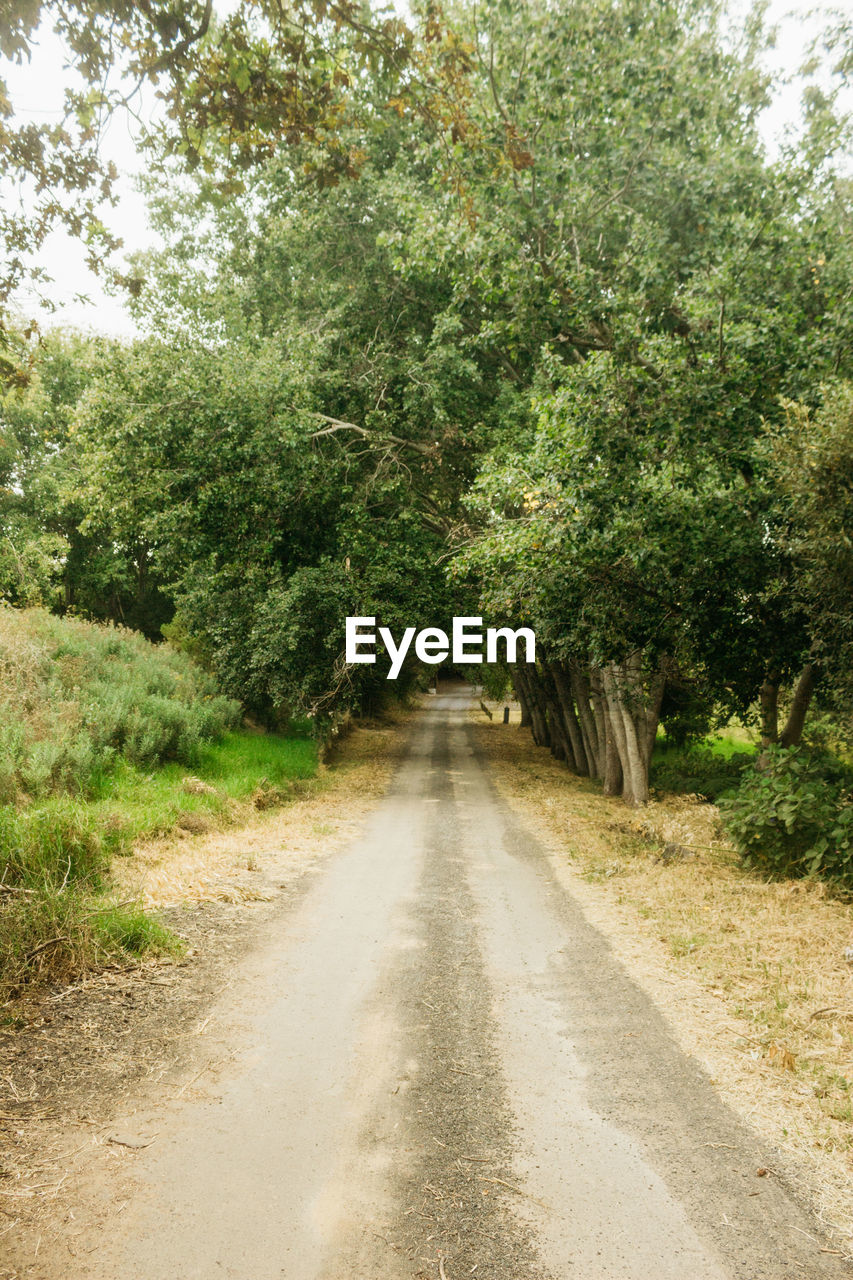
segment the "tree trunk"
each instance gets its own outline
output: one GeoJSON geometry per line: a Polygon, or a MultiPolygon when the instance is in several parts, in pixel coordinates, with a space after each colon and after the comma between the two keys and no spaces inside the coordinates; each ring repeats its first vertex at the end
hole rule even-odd
{"type": "Polygon", "coordinates": [[[609,738],[612,742],[613,734],[606,708],[606,701],[601,670],[590,667],[589,691],[598,748],[596,753],[598,772],[598,776],[603,776],[605,768],[606,745],[609,738]]]}
{"type": "Polygon", "coordinates": [[[531,709],[535,727],[538,720],[538,730],[540,737],[539,745],[550,749],[552,740],[551,731],[548,722],[547,708],[538,667],[531,665],[527,671],[528,685],[533,702],[531,709]]]}
{"type": "Polygon", "coordinates": [[[524,692],[519,674],[514,668],[510,668],[510,676],[516,698],[519,703],[521,715],[520,723],[522,727],[530,727],[532,723],[531,714],[529,704],[524,692]]]}
{"type": "Polygon", "coordinates": [[[541,669],[539,673],[540,684],[545,705],[550,738],[551,753],[557,758],[563,760],[572,771],[576,772],[576,764],[563,716],[550,664],[543,654],[541,661],[541,669]]]}
{"type": "Polygon", "coordinates": [[[631,765],[625,728],[625,723],[619,700],[619,692],[615,673],[617,664],[609,664],[602,672],[602,684],[613,742],[619,759],[623,776],[623,795],[632,791],[631,765]]]}
{"type": "Polygon", "coordinates": [[[648,771],[635,721],[631,712],[624,702],[624,694],[620,692],[617,696],[617,706],[622,715],[625,732],[625,740],[627,749],[628,769],[623,759],[623,772],[626,776],[626,783],[623,787],[623,798],[631,805],[639,807],[648,803],[649,796],[648,779],[648,771]]]}
{"type": "Polygon", "coordinates": [[[627,803],[636,806],[646,805],[649,798],[649,763],[663,690],[660,671],[655,675],[649,697],[643,687],[642,659],[640,653],[634,653],[622,664],[610,663],[604,673],[604,688],[623,774],[623,797],[627,803]]]}
{"type": "Polygon", "coordinates": [[[545,712],[538,684],[538,677],[534,667],[525,668],[520,666],[516,669],[529,705],[531,717],[531,730],[534,741],[537,746],[550,747],[550,740],[545,712]]]}
{"type": "Polygon", "coordinates": [[[618,796],[622,794],[623,786],[623,772],[614,731],[606,702],[602,699],[602,716],[604,733],[603,790],[606,795],[618,796]]]}
{"type": "Polygon", "coordinates": [[[565,727],[571,744],[574,761],[574,771],[581,776],[588,776],[590,772],[581,728],[576,714],[569,681],[564,667],[559,662],[549,662],[549,667],[559,700],[565,727]]]}
{"type": "Polygon", "coordinates": [[[663,670],[659,669],[652,680],[650,689],[648,702],[645,709],[645,717],[643,751],[647,776],[650,769],[652,755],[654,748],[660,717],[660,713],[666,681],[666,677],[663,670]]]}
{"type": "Polygon", "coordinates": [[[761,719],[761,743],[763,748],[778,741],[778,703],[779,681],[777,673],[768,673],[761,687],[759,696],[761,719]]]}
{"type": "Polygon", "coordinates": [[[811,702],[814,689],[814,669],[812,663],[807,663],[803,669],[794,692],[793,700],[785,727],[779,740],[783,748],[800,744],[805,719],[811,702]]]}
{"type": "Polygon", "coordinates": [[[604,733],[600,731],[591,707],[591,692],[589,682],[577,663],[571,662],[569,669],[571,692],[577,707],[577,717],[581,731],[589,775],[598,778],[602,777],[604,770],[604,733]]]}

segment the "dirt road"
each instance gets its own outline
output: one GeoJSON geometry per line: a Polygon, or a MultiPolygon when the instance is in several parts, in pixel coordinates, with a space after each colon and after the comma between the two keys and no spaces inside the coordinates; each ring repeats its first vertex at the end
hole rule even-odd
{"type": "Polygon", "coordinates": [[[845,1263],[822,1249],[815,1224],[771,1175],[756,1175],[774,1159],[720,1102],[709,1080],[676,1046],[661,1015],[612,957],[607,945],[552,877],[546,857],[495,794],[468,727],[465,692],[435,697],[412,724],[404,761],[359,840],[331,858],[296,905],[274,918],[263,947],[241,963],[208,1028],[213,1066],[163,1107],[126,1116],[131,1191],[121,1206],[109,1205],[110,1187],[104,1187],[103,1229],[91,1252],[78,1247],[68,1275],[111,1280],[280,1280],[411,1280],[415,1277],[488,1280],[721,1280],[849,1275],[845,1263]]]}

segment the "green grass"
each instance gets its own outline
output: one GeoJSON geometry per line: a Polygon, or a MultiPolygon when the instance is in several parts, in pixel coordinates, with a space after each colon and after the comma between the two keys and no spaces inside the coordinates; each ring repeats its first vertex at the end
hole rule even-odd
{"type": "Polygon", "coordinates": [[[184,656],[125,630],[54,617],[41,610],[14,610],[0,605],[0,1000],[21,992],[30,982],[68,980],[110,957],[173,951],[178,944],[162,925],[135,907],[118,909],[108,901],[112,858],[131,852],[134,842],[179,828],[196,832],[227,823],[238,802],[252,800],[260,809],[282,802],[293,793],[293,784],[317,772],[317,749],[300,724],[288,736],[233,730],[239,705],[219,696],[210,678],[184,656]]]}
{"type": "Polygon", "coordinates": [[[196,768],[190,773],[183,765],[169,764],[147,771],[126,762],[120,762],[112,773],[102,778],[95,797],[85,806],[103,831],[112,831],[116,852],[126,852],[136,839],[166,833],[191,814],[213,821],[222,820],[229,811],[229,802],[245,800],[261,790],[272,799],[285,800],[291,782],[312,777],[318,768],[316,743],[308,739],[230,731],[221,741],[203,746],[196,768]],[[187,788],[187,778],[197,779],[213,790],[195,792],[187,788]]]}
{"type": "Polygon", "coordinates": [[[96,932],[102,944],[109,944],[130,956],[139,957],[146,955],[182,955],[185,949],[183,943],[159,921],[138,908],[127,908],[119,906],[110,906],[94,915],[96,932]]]}
{"type": "Polygon", "coordinates": [[[737,754],[746,754],[754,752],[756,748],[755,738],[744,728],[737,726],[731,726],[705,738],[703,744],[712,755],[728,759],[737,754]]]}
{"type": "Polygon", "coordinates": [[[72,796],[52,796],[19,809],[10,805],[0,806],[0,850],[3,856],[0,890],[0,1000],[16,995],[35,982],[66,981],[108,959],[180,953],[182,943],[159,922],[134,905],[118,907],[109,901],[109,872],[112,858],[130,852],[136,840],[164,834],[178,826],[201,830],[228,822],[235,802],[253,799],[261,808],[284,801],[291,792],[293,783],[316,774],[318,749],[310,739],[234,731],[202,748],[194,774],[174,762],[147,771],[127,761],[117,761],[112,772],[100,775],[96,794],[87,800],[72,796]],[[201,780],[206,789],[191,790],[201,780]]]}
{"type": "Polygon", "coordinates": [[[287,737],[230,732],[219,741],[202,747],[196,776],[222,789],[229,797],[238,798],[251,794],[263,781],[277,787],[286,781],[309,778],[317,771],[317,752],[315,743],[306,737],[287,737]]]}
{"type": "Polygon", "coordinates": [[[109,774],[102,774],[92,799],[55,795],[19,809],[10,805],[0,807],[0,854],[3,858],[4,885],[28,888],[56,887],[64,881],[98,888],[113,856],[128,852],[136,840],[166,833],[193,815],[205,819],[208,826],[226,820],[232,801],[245,800],[260,792],[270,801],[286,799],[292,782],[313,777],[317,767],[317,748],[311,740],[231,731],[220,742],[203,747],[197,769],[191,774],[186,766],[172,763],[148,770],[120,759],[109,774]],[[196,779],[207,789],[192,790],[196,779]]]}

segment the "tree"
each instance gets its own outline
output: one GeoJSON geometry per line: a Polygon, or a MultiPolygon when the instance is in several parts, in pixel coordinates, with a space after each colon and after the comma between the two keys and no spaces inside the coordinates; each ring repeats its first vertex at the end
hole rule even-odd
{"type": "Polygon", "coordinates": [[[48,334],[32,345],[31,371],[25,386],[7,389],[0,400],[0,420],[5,452],[4,484],[0,506],[0,588],[5,599],[20,605],[43,604],[61,613],[69,610],[97,620],[110,620],[135,627],[151,637],[160,637],[160,626],[173,612],[151,570],[147,548],[137,537],[120,536],[109,513],[83,531],[84,514],[79,489],[79,450],[75,433],[75,408],[90,382],[105,343],[72,334],[48,334]]]}
{"type": "Polygon", "coordinates": [[[795,682],[814,644],[802,582],[804,559],[780,523],[780,480],[761,441],[782,423],[781,397],[815,407],[817,380],[853,374],[849,217],[842,184],[821,160],[816,116],[804,152],[768,164],[755,127],[768,85],[757,65],[761,26],[751,22],[738,49],[722,40],[717,8],[690,0],[588,0],[564,13],[537,2],[455,10],[449,24],[430,9],[408,28],[348,9],[298,10],[307,20],[299,33],[275,11],[244,3],[225,21],[156,36],[173,50],[162,66],[129,47],[138,72],[165,78],[167,113],[159,154],[191,175],[165,192],[155,165],[151,198],[168,248],[133,260],[137,312],[159,337],[106,355],[83,398],[74,450],[84,474],[82,536],[107,529],[113,546],[140,548],[179,608],[175,628],[204,650],[228,686],[259,711],[299,703],[322,715],[375,698],[384,672],[342,666],[342,617],[351,610],[410,625],[472,610],[475,592],[492,623],[536,623],[542,662],[513,672],[537,739],[635,804],[648,796],[648,763],[659,717],[690,697],[706,717],[761,702],[770,732],[780,687],[795,682]],[[448,583],[442,568],[461,547],[448,583]]]}
{"type": "MultiPolygon", "coordinates": [[[[19,63],[30,58],[41,25],[52,25],[69,50],[77,79],[66,88],[64,117],[59,124],[17,123],[5,80],[0,79],[0,159],[8,184],[26,186],[31,200],[17,212],[10,202],[0,232],[5,257],[0,272],[0,338],[5,346],[0,372],[13,379],[25,376],[6,337],[5,313],[10,296],[26,277],[49,285],[34,258],[52,228],[61,225],[87,245],[90,265],[98,271],[121,243],[102,221],[102,204],[113,199],[117,171],[100,156],[100,140],[108,117],[117,110],[130,110],[142,84],[154,86],[159,104],[158,120],[141,134],[154,162],[170,157],[182,168],[214,174],[224,196],[242,189],[241,174],[274,157],[284,147],[301,144],[312,152],[304,161],[319,186],[333,185],[359,173],[362,153],[349,126],[370,127],[371,102],[366,111],[358,90],[361,78],[385,67],[397,80],[397,90],[441,127],[444,123],[443,84],[455,84],[467,57],[434,12],[429,16],[419,54],[414,30],[401,20],[349,0],[299,0],[286,8],[263,0],[241,0],[224,18],[216,18],[211,0],[197,0],[176,6],[169,0],[148,0],[142,4],[94,0],[6,0],[0,7],[0,56],[19,63]]],[[[133,291],[136,280],[115,275],[133,291]]]]}
{"type": "Polygon", "coordinates": [[[795,599],[806,621],[809,640],[808,657],[796,689],[789,720],[779,739],[782,746],[797,745],[818,672],[834,697],[848,703],[853,687],[849,658],[853,647],[853,608],[850,601],[853,584],[853,384],[846,382],[824,385],[820,406],[814,411],[802,403],[786,402],[784,422],[768,427],[766,461],[780,497],[772,525],[774,536],[793,560],[795,599]]]}
{"type": "MultiPolygon", "coordinates": [[[[327,433],[327,417],[310,407],[311,370],[282,359],[278,346],[210,348],[184,342],[176,361],[176,346],[151,341],[113,350],[79,406],[79,445],[89,523],[110,517],[117,532],[135,530],[150,549],[153,565],[177,605],[177,634],[187,633],[226,688],[257,714],[271,720],[297,707],[314,715],[321,730],[345,709],[378,702],[388,664],[342,671],[346,615],[376,614],[384,626],[423,625],[448,612],[442,574],[436,566],[436,538],[409,504],[406,474],[388,463],[383,442],[363,444],[358,459],[327,433]]],[[[414,674],[410,669],[395,688],[403,692],[414,674]]]]}
{"type": "Polygon", "coordinates": [[[766,535],[777,497],[758,444],[766,421],[779,423],[781,394],[813,395],[816,371],[850,367],[849,247],[834,214],[835,189],[803,158],[774,169],[764,160],[753,123],[764,89],[750,58],[724,52],[706,12],[660,3],[642,17],[627,3],[586,5],[561,32],[546,11],[527,10],[518,23],[527,57],[501,60],[503,33],[492,29],[483,59],[497,117],[522,146],[516,165],[491,172],[476,212],[483,223],[471,237],[477,268],[466,277],[487,294],[519,373],[533,389],[539,420],[533,441],[499,450],[487,461],[472,503],[473,543],[458,563],[481,582],[482,607],[516,623],[534,620],[544,659],[535,669],[515,673],[538,741],[636,804],[648,796],[648,765],[667,680],[700,687],[718,709],[746,709],[763,688],[794,679],[810,648],[807,621],[798,602],[790,553],[766,535]],[[656,53],[663,41],[675,52],[662,67],[656,53]],[[531,332],[539,344],[540,358],[523,343],[531,332]]]}

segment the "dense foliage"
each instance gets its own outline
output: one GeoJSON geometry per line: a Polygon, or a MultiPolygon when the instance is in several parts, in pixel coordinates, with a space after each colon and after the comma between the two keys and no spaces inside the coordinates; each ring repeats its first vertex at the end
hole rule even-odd
{"type": "Polygon", "coordinates": [[[170,760],[196,764],[201,744],[219,737],[234,721],[240,707],[217,694],[213,683],[187,659],[167,647],[154,647],[133,632],[66,619],[62,621],[40,610],[15,611],[5,607],[0,612],[0,806],[24,796],[30,800],[57,793],[87,794],[120,759],[148,767],[170,760]]]}
{"type": "Polygon", "coordinates": [[[746,863],[774,875],[819,875],[850,884],[853,876],[853,771],[840,766],[835,759],[799,748],[785,748],[774,745],[766,752],[760,768],[748,771],[736,792],[719,800],[725,826],[746,863]]]}

